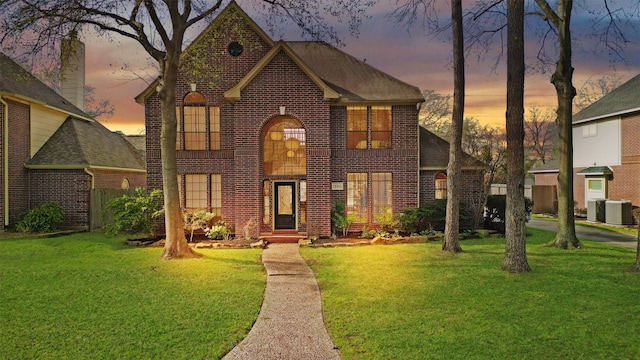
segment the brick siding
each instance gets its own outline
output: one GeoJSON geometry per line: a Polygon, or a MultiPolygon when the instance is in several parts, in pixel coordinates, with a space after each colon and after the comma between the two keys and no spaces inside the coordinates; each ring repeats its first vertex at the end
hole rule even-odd
{"type": "Polygon", "coordinates": [[[31,189],[29,207],[34,208],[44,203],[51,202],[56,202],[60,204],[64,212],[64,219],[63,226],[74,227],[88,227],[89,223],[90,205],[90,197],[91,177],[82,170],[31,170],[29,185],[31,189]]]}

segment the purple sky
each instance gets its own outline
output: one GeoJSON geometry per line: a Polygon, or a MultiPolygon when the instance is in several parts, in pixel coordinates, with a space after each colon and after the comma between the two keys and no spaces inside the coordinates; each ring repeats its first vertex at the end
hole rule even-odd
{"type": "MultiPolygon", "coordinates": [[[[450,66],[451,44],[445,39],[431,39],[415,26],[410,32],[384,18],[396,4],[395,0],[382,0],[369,11],[370,18],[363,21],[359,38],[344,32],[343,40],[346,45],[342,50],[403,81],[416,86],[423,90],[432,89],[444,94],[452,94],[452,74],[450,66]]],[[[87,62],[86,67],[86,82],[96,88],[96,99],[108,98],[116,107],[116,114],[102,122],[111,129],[123,131],[128,134],[137,134],[144,130],[144,108],[132,99],[148,85],[136,76],[154,77],[156,71],[148,65],[148,56],[137,43],[114,36],[113,42],[103,38],[85,38],[87,62]]],[[[484,123],[500,126],[504,125],[505,101],[505,62],[501,63],[495,72],[491,71],[492,61],[477,62],[475,56],[469,56],[466,65],[466,98],[465,117],[473,117],[484,123]]],[[[593,54],[597,44],[592,38],[583,37],[574,42],[574,86],[579,87],[589,78],[597,79],[605,75],[611,76],[615,74],[626,81],[640,72],[640,44],[636,41],[628,45],[626,52],[627,65],[618,63],[614,71],[606,54],[593,54]]],[[[531,72],[525,80],[525,107],[537,107],[543,110],[556,108],[555,90],[550,82],[550,74],[531,72]]],[[[580,29],[589,28],[588,14],[577,6],[572,19],[572,31],[577,35],[586,33],[580,29]]],[[[535,56],[538,45],[534,39],[527,44],[527,56],[535,56]]],[[[299,31],[292,30],[285,34],[285,40],[301,40],[299,31]]],[[[252,17],[251,7],[239,2],[252,17]]],[[[253,19],[263,26],[262,20],[257,16],[253,19]]],[[[632,40],[638,40],[638,32],[632,34],[632,40]]],[[[529,57],[527,65],[535,65],[534,61],[529,57]]],[[[446,7],[440,15],[446,20],[446,7]]],[[[447,6],[448,2],[441,2],[447,6]]]]}

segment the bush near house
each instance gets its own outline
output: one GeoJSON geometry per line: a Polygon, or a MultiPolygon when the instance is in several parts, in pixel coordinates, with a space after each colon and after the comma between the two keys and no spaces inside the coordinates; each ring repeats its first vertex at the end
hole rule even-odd
{"type": "MultiPolygon", "coordinates": [[[[505,233],[506,209],[506,195],[492,195],[487,198],[484,217],[484,229],[495,230],[503,234],[505,233]]],[[[526,220],[529,221],[533,206],[533,202],[530,198],[525,198],[525,204],[526,220]]]]}
{"type": "Polygon", "coordinates": [[[61,206],[56,202],[50,202],[41,205],[29,211],[16,225],[17,230],[30,233],[38,232],[43,233],[56,231],[61,223],[63,222],[64,214],[61,206]]]}
{"type": "MultiPolygon", "coordinates": [[[[405,209],[399,216],[400,225],[404,233],[408,234],[421,233],[427,231],[444,231],[446,216],[446,209],[447,199],[439,199],[414,209],[405,209]]],[[[461,202],[459,216],[460,226],[460,230],[471,230],[476,228],[473,225],[473,208],[468,204],[461,202]]]]}
{"type": "Polygon", "coordinates": [[[106,233],[112,235],[124,233],[131,234],[138,234],[142,233],[151,234],[154,228],[152,219],[159,216],[163,213],[162,190],[152,190],[148,195],[146,190],[142,188],[136,188],[133,196],[126,195],[110,200],[107,204],[105,214],[112,214],[113,221],[105,226],[106,233]]]}

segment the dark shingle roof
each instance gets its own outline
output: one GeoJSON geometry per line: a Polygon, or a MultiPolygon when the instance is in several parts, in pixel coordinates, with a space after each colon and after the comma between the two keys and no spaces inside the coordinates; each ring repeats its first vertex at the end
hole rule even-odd
{"type": "Polygon", "coordinates": [[[559,160],[557,159],[552,159],[547,161],[543,164],[538,165],[527,172],[531,173],[539,173],[558,172],[559,170],[559,160]]]}
{"type": "Polygon", "coordinates": [[[326,43],[320,42],[285,42],[327,85],[350,101],[398,101],[421,102],[425,99],[417,87],[405,83],[334,47],[326,43]]]}
{"type": "Polygon", "coordinates": [[[640,109],[640,75],[637,75],[578,113],[573,116],[573,123],[607,117],[635,110],[636,111],[640,109]]]}
{"type": "MultiPolygon", "coordinates": [[[[420,168],[446,169],[448,165],[450,143],[424,128],[421,125],[419,134],[420,138],[420,168]]],[[[487,165],[467,154],[463,152],[462,161],[462,168],[475,167],[485,168],[487,165]]]]}
{"type": "Polygon", "coordinates": [[[67,113],[73,115],[83,118],[88,118],[88,115],[39,80],[7,56],[0,52],[0,93],[15,94],[43,103],[67,113]]]}
{"type": "Polygon", "coordinates": [[[91,122],[69,117],[34,156],[26,163],[27,167],[108,167],[139,170],[144,170],[144,164],[136,154],[134,148],[121,135],[111,132],[98,122],[91,122]]]}

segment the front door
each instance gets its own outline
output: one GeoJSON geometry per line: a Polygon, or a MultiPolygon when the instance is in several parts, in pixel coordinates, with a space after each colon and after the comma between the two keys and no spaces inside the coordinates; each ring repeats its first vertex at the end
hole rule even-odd
{"type": "Polygon", "coordinates": [[[274,197],[275,201],[274,207],[275,213],[275,230],[296,229],[296,197],[296,182],[277,182],[275,185],[274,197]]]}

